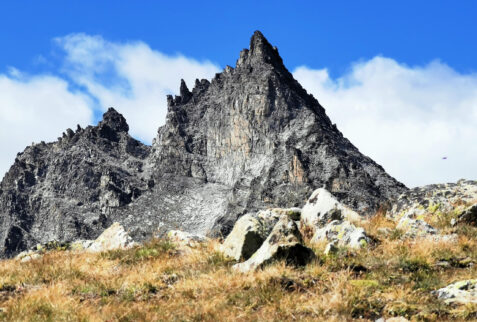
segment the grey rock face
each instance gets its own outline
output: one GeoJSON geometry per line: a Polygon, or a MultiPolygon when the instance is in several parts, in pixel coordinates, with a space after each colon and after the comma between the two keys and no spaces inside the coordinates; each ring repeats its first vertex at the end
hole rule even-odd
{"type": "MultiPolygon", "coordinates": [[[[153,144],[150,158],[152,169],[162,169],[152,174],[158,184],[155,194],[160,198],[174,198],[168,193],[171,176],[187,183],[187,195],[170,213],[175,221],[183,222],[192,229],[200,228],[217,235],[226,235],[240,215],[248,212],[271,207],[283,207],[302,206],[307,196],[317,188],[324,187],[340,201],[353,209],[364,211],[371,211],[390,198],[395,197],[406,190],[404,186],[392,178],[377,164],[357,150],[330,121],[323,108],[313,96],[308,94],[285,68],[276,48],[272,47],[259,31],[251,38],[250,49],[242,51],[235,67],[228,67],[211,81],[197,81],[192,92],[182,86],[183,97],[168,97],[169,111],[166,124],[159,129],[158,135],[153,144]],[[196,223],[189,219],[191,205],[208,213],[207,222],[196,223]],[[209,187],[218,193],[210,198],[205,191],[209,187]],[[212,205],[203,209],[202,204],[212,205]]],[[[203,214],[197,214],[197,218],[204,218],[203,214]]]]}
{"type": "Polygon", "coordinates": [[[242,51],[235,67],[228,67],[210,81],[197,80],[191,92],[182,81],[178,97],[167,96],[168,110],[166,124],[160,128],[151,148],[128,136],[128,126],[122,115],[110,109],[98,126],[68,131],[56,142],[31,146],[19,155],[0,185],[0,242],[3,256],[11,256],[36,244],[54,240],[94,239],[113,222],[120,222],[135,240],[147,239],[160,226],[164,233],[173,228],[195,233],[226,236],[237,219],[244,214],[266,208],[302,206],[306,197],[317,188],[324,187],[346,206],[363,212],[375,210],[381,204],[405,191],[406,187],[385,173],[384,169],[358,151],[331,122],[316,99],[305,91],[284,66],[276,48],[272,47],[259,31],[251,39],[250,48],[242,51]]]}
{"type": "Polygon", "coordinates": [[[52,240],[71,241],[78,239],[87,239],[96,238],[103,230],[111,225],[110,216],[112,209],[128,205],[148,189],[148,182],[141,174],[150,148],[127,135],[128,127],[124,117],[110,108],[104,115],[103,120],[95,127],[90,126],[85,129],[78,128],[75,132],[69,129],[54,143],[42,143],[27,147],[24,152],[18,154],[14,164],[5,176],[0,186],[0,241],[4,256],[10,256],[21,251],[52,240]]]}

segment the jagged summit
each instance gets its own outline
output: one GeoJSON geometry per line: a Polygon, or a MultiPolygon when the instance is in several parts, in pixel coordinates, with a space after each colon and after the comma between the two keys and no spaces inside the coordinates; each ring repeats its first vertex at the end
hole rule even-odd
{"type": "Polygon", "coordinates": [[[364,215],[372,213],[383,203],[405,191],[405,187],[387,174],[381,166],[359,152],[334,126],[317,100],[306,92],[286,68],[277,50],[257,30],[251,38],[250,48],[242,51],[235,68],[228,66],[211,80],[196,80],[191,91],[182,79],[178,97],[167,96],[168,110],[165,126],[160,127],[151,147],[145,146],[128,135],[129,126],[123,116],[110,107],[98,125],[67,132],[58,142],[30,147],[20,154],[0,185],[0,243],[4,246],[3,255],[9,256],[38,242],[53,240],[94,239],[108,223],[119,222],[139,241],[160,230],[177,229],[213,235],[226,235],[236,220],[245,213],[268,207],[301,206],[314,189],[324,187],[343,203],[364,215]]]}
{"type": "Polygon", "coordinates": [[[127,132],[129,131],[129,127],[125,118],[112,107],[111,107],[103,114],[103,118],[102,121],[97,125],[101,128],[105,127],[106,126],[110,128],[112,130],[118,132],[127,132]]]}

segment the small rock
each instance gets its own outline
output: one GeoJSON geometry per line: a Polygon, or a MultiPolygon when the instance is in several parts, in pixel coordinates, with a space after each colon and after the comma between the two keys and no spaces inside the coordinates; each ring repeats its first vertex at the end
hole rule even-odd
{"type": "Polygon", "coordinates": [[[403,216],[399,221],[396,228],[401,230],[405,232],[406,237],[412,237],[410,238],[421,237],[425,237],[429,235],[434,235],[438,234],[438,230],[433,227],[424,221],[419,219],[413,219],[409,216],[403,216]]]}
{"type": "Polygon", "coordinates": [[[198,234],[193,234],[186,232],[178,230],[172,230],[167,233],[167,237],[172,241],[190,244],[191,243],[200,243],[207,242],[209,239],[205,236],[198,234]]]}
{"type": "Polygon", "coordinates": [[[93,244],[94,240],[76,240],[70,244],[70,250],[75,251],[82,251],[87,249],[93,244]]]}
{"type": "Polygon", "coordinates": [[[338,251],[338,247],[335,246],[336,242],[330,242],[332,243],[328,243],[325,248],[324,253],[326,255],[334,254],[338,251]]]}
{"type": "Polygon", "coordinates": [[[24,263],[33,260],[38,259],[42,257],[42,255],[38,253],[31,253],[25,256],[21,257],[20,262],[24,263]]]}
{"type": "Polygon", "coordinates": [[[359,228],[347,221],[338,220],[334,220],[322,228],[318,229],[311,240],[312,243],[317,243],[321,241],[326,241],[335,242],[336,245],[349,247],[354,248],[359,248],[366,247],[371,241],[369,237],[366,234],[363,228],[359,227],[359,228]]]}
{"type": "Polygon", "coordinates": [[[456,282],[438,290],[431,292],[435,295],[440,299],[445,301],[447,303],[457,303],[462,304],[473,303],[477,303],[477,279],[471,280],[465,280],[456,282]]]}
{"type": "Polygon", "coordinates": [[[114,223],[108,228],[95,240],[86,249],[87,251],[94,252],[99,252],[111,250],[116,249],[125,249],[130,248],[137,245],[128,234],[118,222],[114,223]]]}
{"type": "Polygon", "coordinates": [[[409,320],[403,317],[392,317],[388,319],[382,318],[377,319],[375,322],[408,322],[409,320]]]}
{"type": "Polygon", "coordinates": [[[258,250],[246,261],[233,266],[234,269],[241,272],[246,272],[255,270],[276,260],[285,260],[287,264],[292,265],[301,266],[305,265],[316,257],[312,250],[302,245],[302,238],[300,232],[296,223],[287,216],[282,216],[276,224],[268,237],[258,250]]]}
{"type": "Polygon", "coordinates": [[[455,222],[455,224],[463,223],[475,226],[477,225],[477,204],[474,204],[466,209],[460,214],[455,222]]]}
{"type": "Polygon", "coordinates": [[[454,218],[452,218],[450,222],[450,224],[453,228],[454,227],[457,225],[457,220],[454,218]]]}

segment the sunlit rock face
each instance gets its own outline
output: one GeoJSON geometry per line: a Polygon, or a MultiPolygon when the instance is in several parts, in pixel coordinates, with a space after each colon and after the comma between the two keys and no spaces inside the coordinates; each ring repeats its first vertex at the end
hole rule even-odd
{"type": "Polygon", "coordinates": [[[344,205],[364,215],[370,214],[383,203],[405,191],[405,187],[387,174],[384,169],[362,154],[345,138],[327,116],[324,109],[313,96],[308,94],[286,69],[277,51],[258,30],[252,37],[249,48],[242,51],[234,69],[228,66],[211,80],[197,80],[191,91],[183,81],[180,85],[180,96],[168,97],[168,111],[166,124],[160,128],[151,148],[129,137],[127,121],[114,110],[108,111],[98,126],[69,131],[57,142],[29,147],[19,156],[1,184],[0,193],[0,238],[4,256],[11,256],[39,242],[54,240],[94,239],[113,222],[120,222],[135,240],[141,240],[154,234],[176,229],[202,234],[227,236],[237,219],[245,213],[273,207],[301,207],[311,192],[318,188],[325,188],[344,205]]]}

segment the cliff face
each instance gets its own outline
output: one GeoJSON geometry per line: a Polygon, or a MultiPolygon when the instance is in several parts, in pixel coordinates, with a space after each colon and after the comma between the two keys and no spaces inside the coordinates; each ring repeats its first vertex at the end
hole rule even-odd
{"type": "Polygon", "coordinates": [[[74,132],[69,128],[58,141],[53,143],[42,143],[27,147],[24,152],[18,154],[14,164],[6,174],[0,186],[0,241],[3,247],[3,255],[9,256],[36,244],[50,240],[70,240],[98,235],[110,224],[109,215],[112,209],[123,207],[136,199],[148,188],[147,181],[141,175],[145,160],[149,154],[150,148],[127,135],[128,126],[124,118],[112,108],[104,115],[104,119],[95,127],[79,128],[74,132]]]}
{"type": "Polygon", "coordinates": [[[4,245],[6,255],[12,254],[35,242],[56,239],[94,238],[111,221],[120,221],[137,240],[147,237],[158,229],[178,228],[195,232],[226,235],[239,216],[249,211],[271,206],[301,206],[313,189],[325,187],[345,204],[364,213],[376,210],[380,204],[402,193],[406,188],[387,174],[381,167],[358,151],[331,122],[316,99],[305,91],[284,66],[276,48],[272,47],[259,31],[251,38],[250,49],[241,52],[235,68],[228,67],[211,81],[197,81],[191,92],[182,81],[179,97],[168,97],[168,112],[166,124],[160,128],[151,148],[144,146],[127,135],[128,126],[122,116],[113,110],[108,111],[99,125],[75,132],[70,131],[58,142],[28,147],[18,158],[2,182],[0,196],[1,227],[0,238],[4,245]]]}

